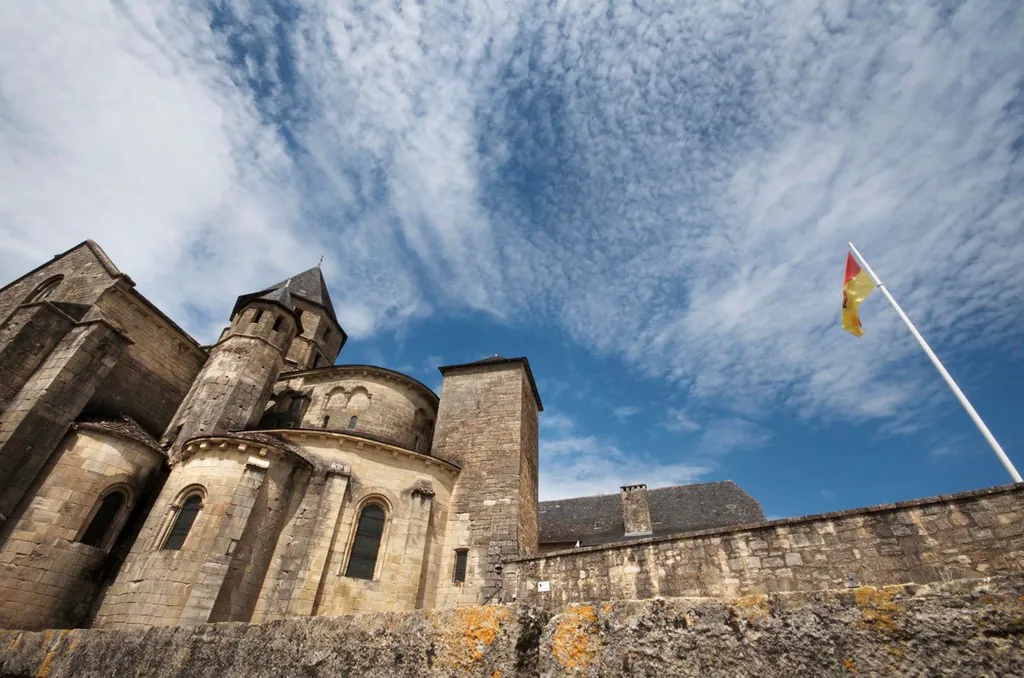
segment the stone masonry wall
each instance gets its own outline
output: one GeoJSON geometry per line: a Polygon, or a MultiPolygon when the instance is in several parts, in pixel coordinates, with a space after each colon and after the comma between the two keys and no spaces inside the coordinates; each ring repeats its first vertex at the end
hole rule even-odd
{"type": "Polygon", "coordinates": [[[173,625],[178,623],[222,525],[230,516],[234,494],[245,470],[248,454],[234,449],[210,449],[208,453],[196,455],[175,466],[114,582],[107,590],[94,622],[96,627],[159,625],[173,625]],[[162,541],[176,512],[174,505],[192,488],[202,488],[205,493],[203,505],[181,550],[162,550],[162,541]]]}
{"type": "Polygon", "coordinates": [[[327,432],[290,431],[280,433],[302,448],[327,474],[315,483],[311,483],[281,534],[276,552],[257,605],[254,621],[266,621],[292,616],[412,610],[433,595],[442,531],[430,527],[445,524],[449,498],[458,473],[456,468],[424,455],[403,452],[376,443],[327,432]],[[373,580],[351,578],[345,575],[360,511],[371,501],[385,509],[385,523],[373,580]]]}
{"type": "Polygon", "coordinates": [[[125,354],[106,379],[97,389],[87,408],[115,414],[128,414],[156,438],[160,437],[206,360],[207,354],[177,327],[140,301],[139,297],[121,284],[106,291],[96,304],[103,315],[125,331],[132,341],[125,354]]]}
{"type": "Polygon", "coordinates": [[[99,432],[79,430],[68,435],[55,453],[56,461],[34,493],[30,505],[17,522],[8,541],[0,552],[0,627],[28,629],[78,625],[83,620],[98,583],[96,576],[110,547],[135,503],[139,501],[163,463],[162,454],[137,442],[99,432]],[[105,492],[115,486],[123,487],[128,499],[100,547],[89,546],[78,542],[105,492]]]}
{"type": "Polygon", "coordinates": [[[761,595],[732,599],[677,598],[570,606],[554,611],[524,606],[499,606],[283,620],[263,625],[232,624],[111,631],[0,632],[0,674],[8,678],[104,678],[114,676],[259,678],[280,676],[441,677],[532,678],[538,676],[660,676],[714,678],[856,678],[860,676],[1024,676],[1024,578],[1018,576],[983,583],[975,580],[928,586],[863,587],[829,592],[761,595]]]}
{"type": "Polygon", "coordinates": [[[536,555],[538,551],[539,436],[538,405],[532,394],[528,380],[522,380],[522,410],[520,438],[520,483],[518,536],[521,555],[536,555]]]}
{"type": "MultiPolygon", "coordinates": [[[[372,369],[350,368],[334,372],[337,376],[325,379],[322,375],[312,374],[287,380],[287,386],[297,390],[312,388],[311,400],[301,423],[302,428],[324,428],[341,432],[368,433],[408,449],[429,453],[432,433],[436,416],[436,404],[428,399],[422,392],[399,379],[372,369]],[[357,417],[355,429],[348,429],[348,422],[353,415],[357,417]]],[[[285,379],[278,381],[278,389],[285,379]]]]}
{"type": "Polygon", "coordinates": [[[86,320],[72,327],[34,373],[0,417],[0,542],[5,540],[11,524],[25,508],[28,498],[27,493],[40,471],[48,462],[52,454],[99,384],[121,357],[129,341],[126,337],[104,320],[86,320]]]}
{"type": "MultiPolygon", "coordinates": [[[[527,382],[525,366],[517,360],[499,364],[461,366],[445,369],[433,455],[460,465],[461,471],[453,496],[445,533],[445,548],[442,554],[436,605],[446,607],[481,603],[500,595],[501,576],[497,567],[503,558],[511,558],[531,552],[525,542],[531,530],[535,535],[536,505],[522,484],[533,484],[525,458],[534,458],[535,439],[524,440],[524,418],[535,417],[537,409],[527,382]],[[465,583],[452,581],[457,549],[468,549],[465,583]],[[522,516],[528,510],[532,516],[522,516]]],[[[533,424],[525,427],[527,433],[537,430],[533,424]]]]}
{"type": "Polygon", "coordinates": [[[54,259],[38,269],[15,281],[0,291],[0,321],[7,318],[17,306],[23,303],[41,284],[55,276],[60,275],[65,276],[49,300],[87,305],[92,305],[107,288],[115,282],[114,269],[106,267],[88,245],[84,243],[64,254],[61,258],[54,259]]]}
{"type": "Polygon", "coordinates": [[[172,459],[176,456],[182,444],[194,437],[254,427],[259,421],[269,400],[272,387],[284,364],[284,354],[295,335],[295,320],[276,305],[265,303],[251,303],[236,315],[229,330],[212,350],[208,359],[176,413],[163,443],[172,443],[172,459]],[[254,322],[256,311],[262,311],[259,322],[254,322]],[[279,318],[281,323],[277,330],[273,327],[279,318]]]}
{"type": "Polygon", "coordinates": [[[657,596],[729,596],[794,591],[813,591],[858,584],[885,585],[910,582],[925,583],[964,578],[977,578],[1024,570],[1024,484],[841,512],[768,522],[760,525],[706,531],[678,537],[648,539],[579,549],[506,563],[504,587],[524,603],[555,607],[574,602],[649,598],[657,596]]]}
{"type": "Polygon", "coordinates": [[[289,348],[286,358],[295,370],[302,370],[325,367],[333,364],[341,349],[342,332],[321,308],[297,298],[293,298],[293,304],[297,311],[301,311],[301,330],[289,348]]]}
{"type": "Polygon", "coordinates": [[[0,374],[4,375],[0,382],[0,414],[4,411],[35,371],[75,323],[75,319],[69,316],[53,303],[45,301],[20,307],[0,324],[0,374]]]}

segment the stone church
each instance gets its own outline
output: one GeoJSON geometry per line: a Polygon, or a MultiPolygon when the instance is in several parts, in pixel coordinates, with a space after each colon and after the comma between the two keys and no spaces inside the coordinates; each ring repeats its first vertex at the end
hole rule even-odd
{"type": "Polygon", "coordinates": [[[408,375],[373,365],[335,364],[347,338],[318,267],[238,298],[218,342],[204,348],[140,293],[96,243],[87,240],[0,289],[0,627],[23,629],[189,625],[221,621],[265,621],[290,617],[451,607],[513,600],[502,564],[550,552],[764,521],[760,505],[731,481],[648,490],[642,485],[626,486],[620,494],[538,502],[538,416],[543,408],[528,359],[497,357],[442,367],[442,395],[408,375]]]}

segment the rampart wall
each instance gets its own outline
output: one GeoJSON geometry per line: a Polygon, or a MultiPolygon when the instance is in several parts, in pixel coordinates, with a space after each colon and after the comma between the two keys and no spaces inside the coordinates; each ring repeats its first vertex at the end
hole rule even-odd
{"type": "Polygon", "coordinates": [[[220,624],[124,630],[0,631],[0,677],[101,678],[112,676],[257,678],[287,676],[433,677],[654,676],[717,678],[904,676],[1024,676],[1024,579],[1020,575],[990,581],[971,580],[928,586],[863,587],[826,592],[762,595],[723,600],[683,598],[572,605],[556,611],[521,605],[287,619],[265,624],[220,624]]]}
{"type": "Polygon", "coordinates": [[[1024,570],[1024,485],[1010,485],[907,502],[660,538],[651,538],[557,552],[537,557],[506,560],[503,569],[503,599],[550,607],[576,602],[650,598],[660,596],[732,596],[793,591],[813,591],[853,586],[935,582],[983,577],[1024,570]]]}

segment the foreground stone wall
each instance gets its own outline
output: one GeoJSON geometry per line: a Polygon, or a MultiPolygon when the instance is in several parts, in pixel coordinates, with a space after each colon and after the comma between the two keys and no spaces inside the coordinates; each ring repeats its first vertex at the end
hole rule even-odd
{"type": "Polygon", "coordinates": [[[522,603],[552,606],[575,602],[650,598],[656,596],[728,596],[789,591],[813,591],[858,584],[927,583],[1024,571],[1024,485],[1011,485],[902,503],[770,522],[746,527],[710,530],[679,537],[656,538],[574,550],[505,562],[503,592],[522,603]]]}
{"type": "Polygon", "coordinates": [[[319,676],[620,676],[624,675],[728,677],[983,676],[1024,674],[1024,576],[986,582],[970,581],[930,586],[865,587],[829,592],[763,595],[727,600],[683,598],[569,606],[555,613],[524,606],[488,606],[441,611],[355,615],[333,618],[293,619],[263,625],[227,624],[120,631],[83,630],[34,632],[0,631],[0,675],[10,678],[45,676],[51,678],[129,675],[198,677],[319,676]]]}

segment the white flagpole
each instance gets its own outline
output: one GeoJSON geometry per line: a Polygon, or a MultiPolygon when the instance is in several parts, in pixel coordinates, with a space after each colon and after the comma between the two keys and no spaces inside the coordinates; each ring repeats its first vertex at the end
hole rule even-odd
{"type": "Polygon", "coordinates": [[[950,388],[991,447],[1016,484],[1024,481],[1000,445],[969,401],[922,336],[902,309],[887,288],[878,277],[851,241],[848,245],[851,251],[892,306],[950,388]]]}

